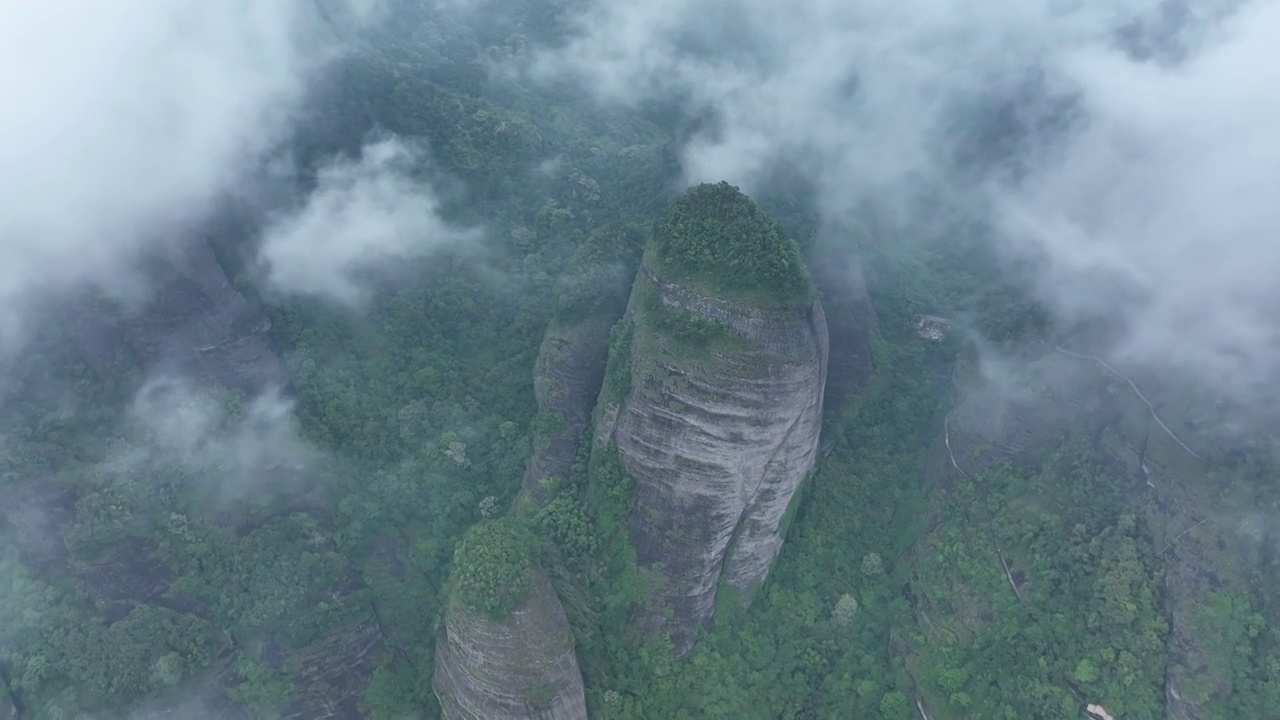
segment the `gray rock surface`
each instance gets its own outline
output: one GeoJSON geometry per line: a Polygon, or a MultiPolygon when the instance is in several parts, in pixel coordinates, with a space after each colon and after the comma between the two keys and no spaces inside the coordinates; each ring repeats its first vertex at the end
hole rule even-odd
{"type": "Polygon", "coordinates": [[[832,409],[852,394],[865,389],[870,383],[874,367],[872,339],[878,329],[878,319],[869,295],[861,259],[855,255],[840,253],[826,258],[814,267],[814,280],[823,297],[822,301],[830,337],[830,357],[825,406],[832,409]]]}
{"type": "Polygon", "coordinates": [[[152,284],[146,301],[137,308],[99,300],[87,301],[70,311],[69,329],[86,363],[101,374],[110,372],[122,355],[130,359],[128,365],[150,373],[177,373],[201,386],[234,388],[249,392],[284,383],[285,372],[269,338],[270,320],[232,285],[209,244],[203,241],[193,241],[172,256],[153,259],[146,276],[152,284]]]}
{"type": "Polygon", "coordinates": [[[535,367],[533,384],[540,412],[556,421],[555,427],[545,436],[536,437],[523,480],[523,488],[538,505],[544,501],[547,493],[541,483],[544,478],[552,478],[561,483],[567,480],[577,453],[579,443],[591,417],[591,410],[601,385],[607,358],[609,331],[617,317],[594,316],[572,324],[554,324],[547,330],[535,367]]]}
{"type": "Polygon", "coordinates": [[[322,640],[296,656],[295,693],[281,715],[284,720],[353,720],[366,716],[360,707],[364,691],[382,657],[384,646],[381,628],[375,615],[371,612],[358,621],[331,633],[322,640]]]}
{"type": "Polygon", "coordinates": [[[624,399],[603,397],[597,420],[596,446],[614,439],[624,470],[636,481],[628,527],[639,565],[658,570],[665,582],[658,592],[660,611],[646,618],[647,627],[670,634],[678,656],[691,650],[698,627],[711,618],[720,581],[725,578],[745,599],[763,582],[782,544],[781,528],[789,503],[814,466],[819,440],[828,354],[827,328],[821,303],[778,309],[764,309],[708,297],[662,279],[642,267],[627,313],[636,328],[630,356],[631,389],[624,399]],[[649,292],[668,310],[720,322],[730,337],[725,346],[690,351],[657,325],[643,298],[649,292]]]}
{"type": "Polygon", "coordinates": [[[433,686],[445,720],[582,720],[587,717],[582,677],[574,650],[574,637],[564,611],[547,577],[535,570],[527,599],[507,617],[499,620],[452,602],[446,613],[445,630],[437,645],[433,686]]]}

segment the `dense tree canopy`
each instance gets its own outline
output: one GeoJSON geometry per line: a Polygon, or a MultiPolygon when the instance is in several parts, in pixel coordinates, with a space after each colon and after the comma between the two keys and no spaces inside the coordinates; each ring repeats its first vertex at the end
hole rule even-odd
{"type": "Polygon", "coordinates": [[[654,260],[663,274],[674,280],[689,280],[717,295],[769,304],[797,304],[809,300],[815,291],[795,240],[787,237],[782,228],[736,187],[721,182],[695,186],[676,198],[661,215],[654,227],[654,260]]]}
{"type": "Polygon", "coordinates": [[[530,539],[514,519],[500,519],[480,522],[472,528],[459,544],[455,553],[452,582],[456,590],[458,599],[468,606],[497,618],[505,617],[526,598],[532,573],[530,539]]]}

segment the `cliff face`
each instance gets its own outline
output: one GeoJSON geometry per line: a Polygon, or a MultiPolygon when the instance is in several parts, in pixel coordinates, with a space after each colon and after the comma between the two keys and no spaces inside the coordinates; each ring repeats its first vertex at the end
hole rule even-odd
{"type": "MultiPolygon", "coordinates": [[[[610,362],[623,367],[630,387],[611,383],[602,393],[596,421],[595,450],[615,442],[622,468],[635,481],[628,518],[629,535],[639,566],[656,571],[662,582],[656,592],[657,608],[644,619],[648,630],[668,633],[679,656],[691,650],[698,627],[712,617],[719,582],[726,579],[746,600],[764,580],[781,547],[783,521],[794,495],[814,466],[819,440],[828,354],[827,328],[822,306],[804,289],[809,283],[795,254],[784,293],[739,292],[695,279],[673,280],[663,277],[667,253],[682,240],[662,237],[694,228],[696,242],[733,255],[737,237],[705,237],[721,227],[748,235],[742,245],[766,244],[765,252],[787,246],[747,199],[723,185],[698,187],[672,205],[637,278],[624,322],[631,340],[610,362]],[[768,236],[762,241],[752,226],[735,227],[734,222],[746,216],[768,236]]],[[[733,271],[721,266],[718,270],[734,283],[733,271]]]]}
{"type": "MultiPolygon", "coordinates": [[[[285,383],[284,368],[270,340],[268,318],[231,284],[208,242],[195,241],[171,256],[151,259],[141,272],[147,279],[144,302],[134,307],[97,299],[74,301],[57,316],[64,324],[46,329],[58,356],[86,366],[107,385],[129,393],[132,382],[166,372],[179,375],[200,389],[236,389],[250,394],[285,383]]],[[[158,606],[210,620],[209,606],[173,586],[186,567],[166,565],[147,526],[170,508],[146,504],[146,470],[108,474],[89,483],[61,475],[57,465],[14,474],[21,479],[0,485],[0,524],[11,528],[23,562],[41,579],[75,585],[107,624],[119,622],[140,606],[158,606]],[[96,539],[99,519],[81,501],[96,492],[115,499],[131,513],[131,526],[96,539]]],[[[363,715],[358,703],[384,647],[380,629],[371,609],[360,621],[327,631],[307,647],[280,647],[277,668],[292,686],[285,717],[354,718],[363,715]]],[[[218,658],[212,667],[198,669],[185,683],[212,718],[249,716],[228,698],[227,690],[240,682],[230,655],[218,658]]],[[[271,519],[247,504],[209,513],[209,520],[238,529],[237,538],[271,519]]],[[[176,705],[164,696],[147,702],[141,717],[200,716],[193,705],[176,705]]],[[[363,588],[351,572],[315,600],[331,603],[363,588]]],[[[299,493],[285,504],[303,511],[326,511],[325,498],[299,493]]],[[[284,474],[262,469],[263,484],[286,480],[284,474]]]]}
{"type": "Polygon", "coordinates": [[[100,374],[109,371],[122,355],[130,359],[129,366],[148,372],[170,372],[179,374],[202,386],[235,388],[248,392],[283,383],[286,375],[269,339],[270,321],[231,284],[208,242],[195,240],[171,257],[154,259],[147,276],[152,284],[147,301],[137,308],[123,308],[109,302],[88,302],[71,312],[70,331],[85,363],[100,374]]]}
{"type": "Polygon", "coordinates": [[[549,720],[585,719],[587,715],[581,672],[574,652],[574,639],[567,617],[547,577],[535,569],[529,582],[528,596],[504,618],[497,619],[455,600],[447,609],[444,635],[438,640],[433,686],[446,720],[530,719],[549,720]]]}
{"type": "Polygon", "coordinates": [[[540,412],[549,426],[534,438],[534,445],[523,481],[523,488],[538,506],[545,501],[550,489],[542,484],[549,478],[556,483],[563,483],[568,477],[576,455],[581,437],[590,420],[591,407],[600,388],[606,362],[609,332],[615,317],[593,316],[571,324],[557,323],[547,330],[537,361],[533,382],[540,412]]]}
{"type": "Polygon", "coordinates": [[[830,336],[830,359],[825,405],[832,409],[851,394],[866,388],[870,382],[874,368],[872,338],[878,329],[878,320],[868,292],[861,258],[845,253],[838,253],[826,258],[814,271],[814,281],[821,292],[830,336]]]}
{"type": "Polygon", "coordinates": [[[364,691],[382,657],[384,646],[381,628],[375,615],[370,613],[346,627],[331,633],[314,646],[299,653],[295,660],[298,667],[294,680],[294,695],[280,716],[287,720],[352,720],[366,716],[360,706],[364,691]]]}

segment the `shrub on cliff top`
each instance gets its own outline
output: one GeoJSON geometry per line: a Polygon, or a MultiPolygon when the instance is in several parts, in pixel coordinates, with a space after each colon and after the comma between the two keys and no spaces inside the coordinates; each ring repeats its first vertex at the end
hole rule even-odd
{"type": "Polygon", "coordinates": [[[779,225],[734,186],[723,183],[696,185],[673,201],[654,225],[654,247],[661,272],[670,280],[691,280],[714,294],[773,303],[800,303],[809,301],[813,295],[813,284],[801,258],[798,245],[784,234],[779,225]]]}
{"type": "Polygon", "coordinates": [[[524,530],[517,522],[509,518],[483,521],[471,529],[458,546],[454,556],[453,583],[457,598],[470,608],[484,612],[496,618],[505,617],[526,598],[532,573],[530,554],[531,543],[524,530]]]}

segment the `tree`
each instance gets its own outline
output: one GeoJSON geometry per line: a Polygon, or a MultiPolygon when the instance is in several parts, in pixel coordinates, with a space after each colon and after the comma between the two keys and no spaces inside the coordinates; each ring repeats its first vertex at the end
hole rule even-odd
{"type": "Polygon", "coordinates": [[[858,601],[850,594],[847,593],[842,595],[836,604],[832,614],[833,620],[839,625],[843,627],[848,627],[853,622],[858,610],[858,601]]]}

